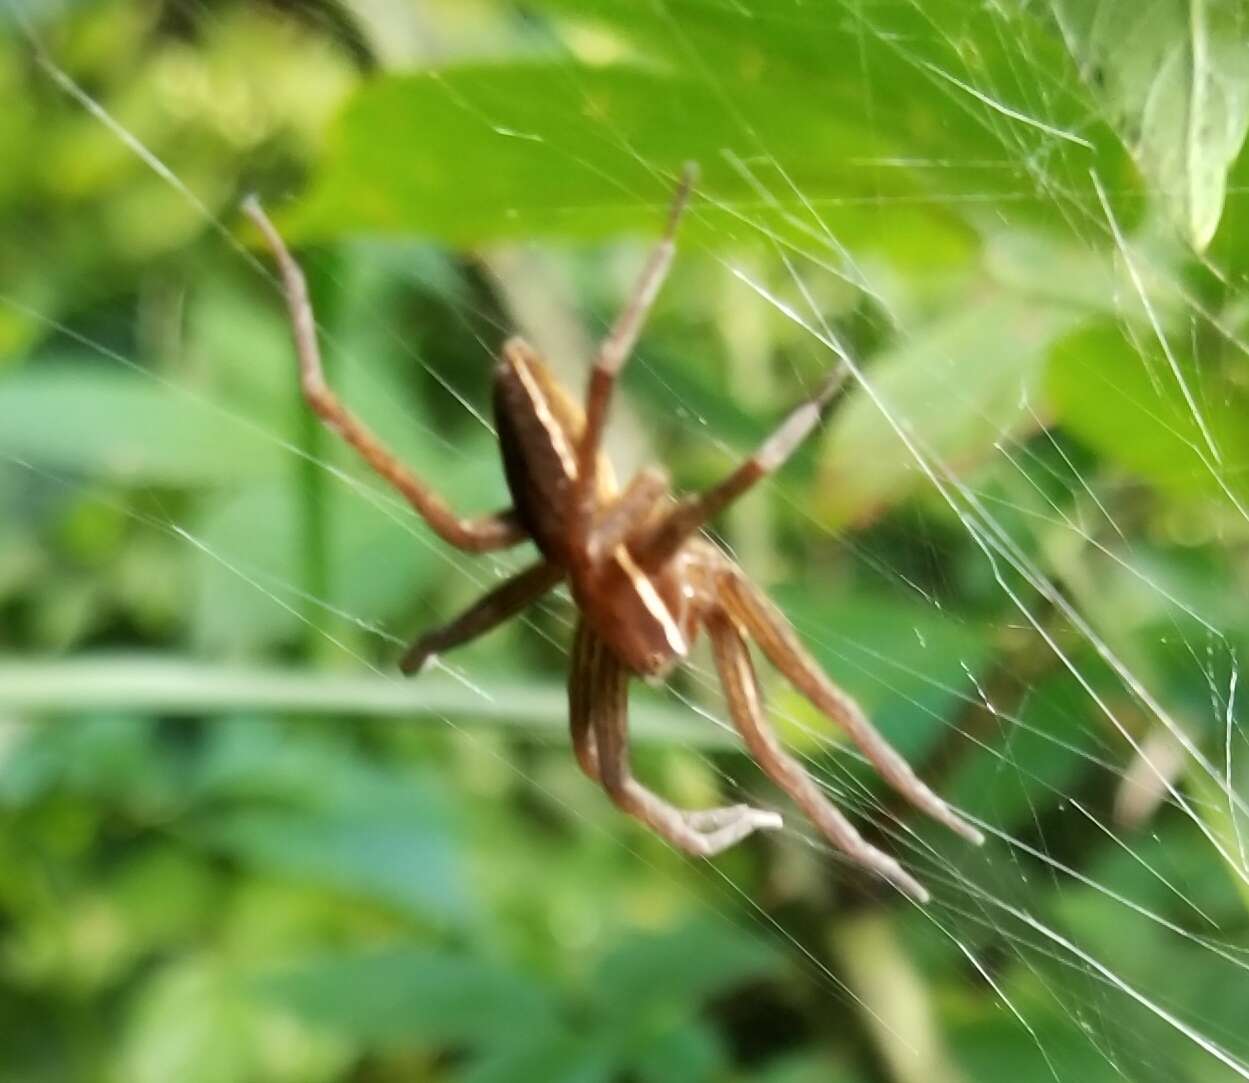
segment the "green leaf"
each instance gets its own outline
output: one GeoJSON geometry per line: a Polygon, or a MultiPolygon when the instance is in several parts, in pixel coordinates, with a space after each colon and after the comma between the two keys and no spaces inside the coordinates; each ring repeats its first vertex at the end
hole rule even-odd
{"type": "Polygon", "coordinates": [[[1083,777],[1100,769],[1096,762],[1110,754],[1091,734],[1097,734],[1097,720],[1091,716],[1089,695],[1074,678],[1064,673],[1032,685],[1018,714],[1018,723],[1000,727],[979,738],[991,747],[964,759],[952,778],[943,787],[943,795],[959,807],[1007,832],[1035,826],[1035,820],[1064,801],[1067,794],[1078,792],[1083,777]]]}
{"type": "MultiPolygon", "coordinates": [[[[1007,1076],[1014,1083],[1052,1083],[1056,1080],[1079,1080],[1083,1083],[1115,1083],[1124,1079],[1124,1067],[1114,1058],[1107,1057],[1099,1042],[1061,1014],[1061,1006],[1042,1012],[1032,1003],[1025,1006],[1027,1030],[1007,1012],[999,1010],[971,1024],[964,1023],[951,1029],[951,1045],[968,1078],[979,1083],[995,1082],[1007,1076]]],[[[1054,986],[1066,997],[1072,996],[1069,982],[1064,986],[1054,986]]],[[[1154,1075],[1136,1075],[1134,1071],[1130,1078],[1158,1080],[1154,1075]]]]}
{"type": "Polygon", "coordinates": [[[1249,402],[1242,391],[1219,377],[1218,373],[1200,369],[1186,353],[1174,357],[1175,369],[1158,348],[1128,341],[1116,325],[1098,325],[1068,337],[1054,350],[1046,380],[1048,395],[1063,425],[1105,457],[1153,482],[1171,496],[1244,499],[1249,493],[1245,470],[1249,465],[1249,402]]]}
{"type": "Polygon", "coordinates": [[[675,173],[687,158],[703,165],[705,195],[687,228],[700,242],[724,248],[768,233],[809,245],[867,245],[930,264],[959,234],[960,196],[973,196],[977,205],[1005,195],[1015,213],[1067,226],[1052,197],[1057,186],[1071,200],[1092,199],[1090,164],[1116,188],[1123,186],[1127,156],[1095,113],[1064,44],[1024,4],[969,7],[960,0],[934,0],[918,5],[819,5],[743,0],[728,6],[681,0],[654,7],[613,0],[539,0],[574,41],[595,43],[548,59],[472,64],[374,81],[352,98],[338,124],[312,198],[295,218],[312,235],[344,230],[416,231],[459,243],[543,234],[598,237],[658,224],[675,173]],[[1033,73],[1045,71],[1045,94],[1038,94],[1033,73]],[[1042,197],[1019,201],[1021,189],[1042,197]]]}
{"type": "Polygon", "coordinates": [[[618,1077],[618,1068],[609,1052],[603,1048],[598,1033],[572,1033],[556,1031],[549,1035],[536,1037],[528,1036],[518,1047],[487,1054],[468,1066],[459,1078],[459,1083],[530,1083],[536,1079],[546,1083],[606,1083],[618,1077]]]}
{"type": "Polygon", "coordinates": [[[407,817],[291,810],[255,810],[214,815],[212,822],[201,826],[196,835],[207,844],[240,858],[269,875],[283,875],[373,899],[424,919],[447,922],[468,920],[470,908],[460,880],[457,853],[446,838],[445,830],[407,817]]]}
{"type": "MultiPolygon", "coordinates": [[[[896,206],[888,223],[851,196],[879,194],[880,178],[845,161],[844,148],[855,147],[860,154],[883,153],[880,138],[854,112],[833,110],[811,96],[795,97],[758,84],[732,103],[709,81],[647,67],[570,67],[562,61],[474,65],[373,80],[353,96],[336,126],[324,170],[289,228],[306,236],[325,236],[343,231],[412,232],[458,244],[539,235],[601,237],[635,229],[657,230],[683,162],[693,159],[702,166],[702,193],[685,231],[705,243],[725,244],[758,239],[774,229],[809,240],[810,224],[786,222],[786,214],[808,214],[794,190],[813,200],[838,196],[821,206],[821,227],[848,241],[913,245],[909,231],[923,218],[929,243],[936,241],[932,223],[949,217],[943,212],[896,206]],[[733,158],[754,158],[758,144],[748,136],[753,125],[766,134],[776,165],[758,167],[784,206],[767,207],[733,158]]],[[[893,191],[911,191],[910,180],[895,171],[889,183],[893,191]]]]}
{"type": "Polygon", "coordinates": [[[185,958],[165,966],[142,986],[118,1051],[118,1077],[142,1083],[159,1083],[174,1078],[194,1083],[241,1083],[250,1076],[252,1046],[259,1020],[247,1013],[229,974],[216,961],[206,958],[185,958]]]}
{"type": "Polygon", "coordinates": [[[138,1083],[165,1083],[174,1079],[188,1083],[252,1083],[256,1081],[327,1081],[342,1077],[346,1058],[340,1045],[258,1009],[242,978],[229,962],[202,951],[181,956],[148,974],[129,998],[121,1034],[102,1044],[98,1054],[110,1056],[107,1077],[138,1083]],[[275,1035],[280,1035],[281,1058],[273,1058],[275,1035]]]}
{"type": "Polygon", "coordinates": [[[744,1077],[751,1083],[863,1083],[865,1077],[845,1065],[837,1063],[824,1052],[803,1051],[790,1055],[783,1055],[779,1060],[773,1061],[757,1073],[744,1077]]]}
{"type": "Polygon", "coordinates": [[[414,777],[375,764],[316,736],[285,734],[260,720],[240,719],[218,725],[193,793],[201,804],[215,798],[214,805],[231,800],[233,807],[215,809],[190,828],[195,838],[266,871],[316,883],[379,901],[423,919],[458,923],[472,916],[453,829],[457,819],[450,797],[430,779],[414,777]]]}
{"type": "Polygon", "coordinates": [[[624,1018],[636,1020],[642,1014],[665,1016],[675,1008],[683,1015],[695,1012],[701,1001],[743,982],[777,973],[781,960],[772,947],[754,935],[705,912],[684,926],[663,933],[634,935],[625,940],[600,963],[593,980],[599,1003],[624,1018]]]}
{"type": "MultiPolygon", "coordinates": [[[[198,544],[195,562],[194,632],[200,646],[216,654],[236,655],[274,642],[289,641],[301,626],[303,602],[296,584],[303,544],[299,534],[298,493],[276,480],[265,480],[224,493],[209,502],[193,530],[198,544]]],[[[370,500],[329,477],[324,510],[328,525],[330,595],[324,608],[314,605],[308,618],[329,635],[337,634],[340,614],[360,615],[366,624],[379,627],[422,595],[438,563],[438,538],[419,538],[429,529],[406,508],[388,505],[386,496],[370,500]]]]}
{"type": "Polygon", "coordinates": [[[631,1059],[639,1078],[645,1083],[701,1083],[719,1078],[728,1066],[728,1056],[717,1032],[710,1026],[700,1021],[685,1022],[658,1036],[631,1059]]]}
{"type": "Polygon", "coordinates": [[[277,1002],[306,1020],[368,1043],[402,1047],[432,1043],[514,1047],[560,1032],[554,995],[541,981],[482,959],[413,947],[397,947],[386,950],[323,956],[256,977],[252,987],[257,996],[277,1002]]]}
{"type": "Polygon", "coordinates": [[[1075,324],[1076,311],[1015,294],[992,292],[930,326],[913,330],[905,340],[864,365],[865,378],[873,393],[856,386],[832,420],[824,444],[817,509],[822,521],[831,527],[867,520],[916,489],[932,486],[907,445],[909,441],[941,477],[944,467],[964,474],[993,455],[999,442],[1018,439],[1042,425],[1037,406],[1047,353],[1052,340],[1075,324]]]}
{"type": "MultiPolygon", "coordinates": [[[[946,723],[975,692],[972,680],[988,662],[992,644],[985,626],[951,617],[928,605],[867,593],[818,594],[805,587],[790,584],[772,592],[811,653],[837,683],[851,692],[868,712],[875,726],[908,757],[919,757],[946,733],[946,723]]],[[[837,736],[835,724],[817,715],[817,731],[837,736]]],[[[779,692],[786,686],[778,680],[773,686],[779,692]]]]}
{"type": "Polygon", "coordinates": [[[278,459],[278,445],[242,423],[231,422],[207,400],[132,371],[119,369],[95,360],[79,363],[57,362],[30,364],[0,379],[0,455],[28,461],[37,466],[141,484],[200,485],[273,472],[278,459]]]}
{"type": "Polygon", "coordinates": [[[151,719],[96,711],[47,727],[31,728],[0,763],[0,805],[29,806],[52,791],[86,796],[96,801],[116,802],[139,808],[159,808],[175,800],[181,779],[174,777],[173,766],[154,739],[154,724],[151,719]]]}
{"type": "Polygon", "coordinates": [[[1153,192],[1197,252],[1204,251],[1216,232],[1224,206],[1229,168],[1241,149],[1249,124],[1249,64],[1243,44],[1249,29],[1249,14],[1238,0],[1060,0],[1055,9],[1064,37],[1111,119],[1131,148],[1153,192]]]}

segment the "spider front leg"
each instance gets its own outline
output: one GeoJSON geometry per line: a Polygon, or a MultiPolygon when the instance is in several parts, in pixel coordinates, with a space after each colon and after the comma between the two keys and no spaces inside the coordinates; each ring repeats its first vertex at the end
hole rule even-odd
{"type": "Polygon", "coordinates": [[[634,778],[629,764],[627,725],[629,672],[583,621],[576,632],[569,688],[570,714],[573,742],[578,761],[587,775],[600,783],[616,805],[676,847],[695,856],[710,857],[730,847],[757,830],[779,829],[783,822],[777,813],[744,805],[697,811],[681,810],[662,800],[634,778]]]}
{"type": "Polygon", "coordinates": [[[272,252],[282,278],[299,366],[301,391],[307,403],[317,415],[359,453],[370,468],[401,493],[442,539],[466,551],[479,552],[507,547],[523,541],[527,535],[511,509],[478,519],[462,519],[454,514],[444,500],[397,459],[360,420],[345,407],[325,381],[317,338],[315,320],[303,273],[274,226],[254,196],[246,199],[241,208],[262,233],[272,252]]]}
{"type": "Polygon", "coordinates": [[[784,789],[829,840],[854,861],[890,881],[921,904],[929,901],[929,893],[894,858],[866,842],[845,816],[829,802],[811,777],[794,758],[784,751],[765,719],[756,676],[745,641],[731,619],[721,611],[709,614],[707,624],[718,671],[725,691],[732,718],[754,759],[775,782],[784,789]]]}
{"type": "Polygon", "coordinates": [[[575,551],[584,551],[595,508],[597,492],[597,460],[615,381],[628,358],[670,267],[675,250],[675,232],[689,200],[698,171],[692,163],[686,163],[670,209],[664,234],[652,252],[623,311],[598,349],[587,390],[584,425],[577,450],[577,475],[573,487],[571,524],[575,551]]]}
{"type": "Polygon", "coordinates": [[[722,481],[703,492],[684,498],[638,542],[637,561],[643,569],[653,571],[663,566],[689,539],[713,518],[765,477],[779,469],[818,425],[825,411],[844,382],[846,370],[839,366],[827,376],[815,394],[792,410],[756,451],[722,481]]]}

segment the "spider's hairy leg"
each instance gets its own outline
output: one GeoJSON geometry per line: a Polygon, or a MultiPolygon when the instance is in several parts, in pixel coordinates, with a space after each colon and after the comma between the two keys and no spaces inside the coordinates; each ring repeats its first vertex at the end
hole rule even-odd
{"type": "Polygon", "coordinates": [[[313,312],[303,272],[254,195],[246,198],[241,208],[258,228],[272,252],[282,278],[299,366],[301,391],[307,403],[316,414],[358,452],[371,469],[402,494],[438,535],[449,543],[467,551],[479,552],[508,547],[526,539],[526,534],[511,509],[477,519],[462,519],[454,514],[444,500],[397,459],[362,422],[343,405],[324,378],[313,312]]]}
{"type": "Polygon", "coordinates": [[[729,615],[755,639],[771,663],[815,706],[844,729],[881,776],[911,804],[976,845],[984,844],[984,834],[958,815],[919,778],[910,765],[873,726],[855,700],[834,684],[804,648],[791,626],[774,604],[753,586],[732,562],[722,557],[722,569],[717,578],[720,600],[729,615]]]}
{"type": "Polygon", "coordinates": [[[730,617],[721,610],[708,614],[707,626],[717,667],[724,687],[733,720],[754,758],[769,776],[786,791],[831,842],[853,860],[888,880],[921,904],[929,901],[928,891],[904,870],[895,859],[867,842],[841,812],[826,799],[820,789],[798,762],[783,750],[764,718],[757,680],[746,643],[730,617]]]}
{"type": "Polygon", "coordinates": [[[839,365],[824,380],[815,394],[792,410],[751,456],[744,461],[723,480],[705,491],[683,498],[637,547],[638,565],[647,570],[653,570],[663,566],[690,537],[762,479],[777,470],[815,429],[843,383],[847,370],[839,365]]]}
{"type": "Polygon", "coordinates": [[[588,537],[586,550],[591,564],[596,563],[624,542],[639,529],[639,525],[647,523],[656,506],[669,494],[670,480],[668,474],[661,468],[652,466],[644,468],[634,475],[624,490],[613,502],[597,511],[588,537]]]}
{"type": "Polygon", "coordinates": [[[578,761],[587,775],[600,782],[615,804],[679,849],[696,856],[710,857],[732,846],[755,831],[781,828],[783,822],[777,813],[744,805],[690,812],[673,807],[636,781],[631,773],[627,741],[627,701],[629,672],[583,621],[576,633],[569,689],[571,728],[578,761]]]}
{"type": "Polygon", "coordinates": [[[431,657],[476,638],[516,615],[551,589],[564,577],[564,569],[548,561],[541,561],[511,577],[479,599],[451,622],[426,632],[411,645],[401,659],[399,667],[406,675],[420,671],[431,657]]]}
{"type": "Polygon", "coordinates": [[[697,178],[697,168],[692,162],[684,166],[670,209],[664,233],[652,252],[625,307],[599,348],[592,368],[586,396],[585,422],[577,452],[577,477],[573,491],[571,518],[575,548],[582,548],[590,527],[597,491],[597,460],[615,381],[631,352],[647,316],[668,273],[675,251],[675,234],[697,178]]]}

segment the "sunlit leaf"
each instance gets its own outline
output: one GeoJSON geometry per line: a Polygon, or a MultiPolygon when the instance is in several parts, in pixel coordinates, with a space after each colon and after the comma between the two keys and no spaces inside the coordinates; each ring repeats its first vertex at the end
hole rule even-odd
{"type": "MultiPolygon", "coordinates": [[[[707,244],[756,241],[774,228],[806,238],[812,228],[805,219],[796,228],[785,216],[808,213],[789,185],[818,201],[824,193],[838,197],[822,204],[818,228],[849,242],[910,245],[906,231],[921,217],[938,230],[945,213],[899,205],[885,223],[850,196],[877,182],[846,161],[838,149],[854,145],[862,154],[881,149],[877,131],[864,126],[851,114],[829,110],[816,101],[776,94],[764,83],[730,107],[706,81],[634,67],[588,67],[572,73],[564,63],[513,63],[471,66],[374,80],[355,95],[340,118],[326,165],[306,203],[295,215],[290,229],[309,237],[352,231],[417,233],[460,244],[500,238],[548,235],[599,237],[626,231],[657,231],[682,163],[694,159],[702,168],[701,193],[685,232],[707,244]],[[777,188],[777,207],[763,203],[735,159],[755,157],[754,140],[743,142],[743,119],[769,133],[777,164],[757,166],[767,185],[777,188]],[[605,129],[623,134],[620,140],[603,139],[605,129]]],[[[911,188],[908,178],[894,174],[889,182],[897,191],[911,188]]]]}
{"type": "MultiPolygon", "coordinates": [[[[702,164],[707,200],[688,229],[703,242],[726,246],[768,231],[837,252],[840,243],[880,246],[908,258],[932,258],[957,209],[958,195],[1052,189],[1046,178],[1059,178],[1069,192],[1090,191],[1089,164],[1118,179],[1121,153],[1084,98],[1069,56],[1039,20],[1022,8],[969,9],[961,3],[826,8],[750,1],[712,10],[694,0],[677,0],[659,9],[606,0],[585,4],[542,0],[587,46],[584,56],[457,67],[374,82],[348,104],[313,196],[297,220],[312,233],[343,229],[416,231],[458,242],[538,233],[596,237],[640,227],[652,229],[674,174],[687,158],[702,164]],[[1020,49],[1053,76],[1039,97],[1012,57],[1020,49]],[[1043,168],[984,169],[1023,146],[1044,157],[1043,168]],[[829,56],[856,56],[857,63],[828,64],[829,56]]],[[[1050,214],[1043,199],[1031,213],[1050,214]]]]}
{"type": "Polygon", "coordinates": [[[173,1078],[188,1083],[250,1083],[260,1078],[277,1083],[322,1083],[341,1077],[346,1059],[341,1043],[290,1024],[261,1009],[247,993],[242,976],[223,959],[198,952],[166,963],[149,975],[129,1005],[116,1041],[107,1045],[110,1074],[133,1083],[166,1083],[173,1078]],[[275,1044],[282,1051],[275,1057],[275,1044]]]}
{"type": "Polygon", "coordinates": [[[1249,27],[1249,15],[1240,0],[1061,0],[1055,8],[1064,39],[1080,61],[1085,77],[1132,150],[1156,198],[1165,206],[1195,250],[1204,251],[1217,229],[1223,209],[1229,167],[1239,153],[1249,126],[1249,60],[1243,46],[1249,27]]]}

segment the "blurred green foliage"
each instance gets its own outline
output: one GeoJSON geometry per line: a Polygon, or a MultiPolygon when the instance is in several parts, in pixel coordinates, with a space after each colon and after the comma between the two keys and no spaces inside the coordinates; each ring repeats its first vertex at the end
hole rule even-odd
{"type": "MultiPolygon", "coordinates": [[[[1249,1077],[1245,833],[1249,781],[1236,697],[1247,615],[1246,213],[1244,16],[1224,0],[892,4],[841,0],[346,3],[14,0],[0,10],[0,853],[0,1080],[224,1083],[334,1080],[599,1083],[1218,1080],[1249,1077]],[[405,639],[458,610],[524,557],[475,560],[448,551],[311,420],[298,398],[281,300],[235,207],[259,190],[308,267],[333,382],[392,446],[466,510],[507,501],[485,412],[492,350],[514,328],[531,335],[571,384],[626,290],[683,161],[703,171],[677,264],[626,378],[612,435],[622,462],[664,461],[684,488],[714,480],[847,349],[861,370],[821,436],[717,528],[834,674],[935,786],[988,825],[992,842],[977,854],[910,819],[790,689],[768,682],[776,724],[847,807],[935,890],[932,909],[916,911],[848,867],[800,822],[707,864],[685,861],[621,816],[576,771],[560,729],[570,607],[560,598],[448,659],[448,669],[400,686],[390,671],[405,639]]],[[[682,805],[776,795],[697,709],[721,710],[703,660],[666,689],[634,692],[639,769],[682,805]]]]}

